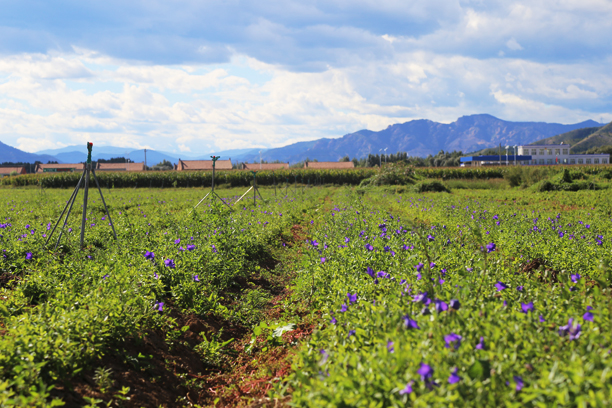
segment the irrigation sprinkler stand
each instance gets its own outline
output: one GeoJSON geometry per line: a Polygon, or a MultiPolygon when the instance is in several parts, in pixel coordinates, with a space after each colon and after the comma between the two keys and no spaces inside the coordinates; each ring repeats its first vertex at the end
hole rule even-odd
{"type": "Polygon", "coordinates": [[[256,196],[259,195],[259,198],[263,201],[265,201],[261,195],[260,191],[258,189],[256,181],[256,173],[258,172],[252,171],[251,172],[253,175],[253,184],[234,204],[234,205],[238,203],[243,198],[252,190],[253,190],[253,202],[255,206],[256,204],[256,196]]]}
{"type": "Polygon", "coordinates": [[[206,198],[210,196],[214,199],[216,197],[232,211],[232,208],[215,192],[215,167],[216,161],[221,157],[219,156],[210,156],[212,159],[213,164],[212,179],[212,187],[211,191],[204,196],[193,208],[190,212],[190,213],[196,209],[206,198]]]}
{"type": "Polygon", "coordinates": [[[65,213],[66,215],[55,246],[55,250],[58,246],[62,237],[64,228],[66,227],[71,211],[79,191],[82,182],[85,180],[83,188],[84,188],[83,210],[81,223],[80,242],[81,249],[84,245],[84,240],[85,224],[87,213],[88,195],[90,176],[92,174],[104,206],[106,214],[107,215],[114,234],[115,240],[117,240],[117,235],[109,212],[106,204],[96,175],[91,162],[91,156],[93,144],[88,142],[87,145],[88,155],[86,164],[82,174],[77,185],[56,223],[44,244],[47,245],[63,217],[65,213]]]}

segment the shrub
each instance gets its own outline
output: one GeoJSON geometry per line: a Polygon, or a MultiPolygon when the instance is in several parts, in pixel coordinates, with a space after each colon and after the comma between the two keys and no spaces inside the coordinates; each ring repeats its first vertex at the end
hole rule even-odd
{"type": "Polygon", "coordinates": [[[449,193],[451,192],[443,183],[439,181],[434,180],[432,181],[424,181],[417,183],[414,187],[415,192],[421,193],[424,192],[445,192],[449,193]]]}

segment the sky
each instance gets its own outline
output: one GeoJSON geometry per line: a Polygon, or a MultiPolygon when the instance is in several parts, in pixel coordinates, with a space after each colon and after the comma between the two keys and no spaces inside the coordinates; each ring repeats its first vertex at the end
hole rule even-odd
{"type": "Polygon", "coordinates": [[[0,16],[0,141],[29,152],[87,143],[159,150],[194,155],[229,149],[277,147],[300,141],[339,136],[363,129],[381,130],[393,124],[420,118],[449,123],[464,115],[487,113],[505,120],[574,123],[590,119],[602,122],[612,122],[612,0],[533,0],[525,1],[471,0],[332,0],[318,1],[296,0],[151,0],[141,1],[3,0],[0,16]]]}

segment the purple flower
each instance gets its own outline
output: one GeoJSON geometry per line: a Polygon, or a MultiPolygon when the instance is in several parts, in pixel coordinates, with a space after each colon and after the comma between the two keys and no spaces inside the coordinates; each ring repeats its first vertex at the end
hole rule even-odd
{"type": "Polygon", "coordinates": [[[520,390],[524,387],[524,383],[522,377],[518,376],[513,376],[513,380],[515,381],[516,385],[516,391],[522,391],[520,390]]]}
{"type": "Polygon", "coordinates": [[[487,253],[488,253],[492,252],[496,250],[496,244],[494,243],[490,243],[486,245],[487,253]]]}
{"type": "Polygon", "coordinates": [[[166,259],[165,261],[164,259],[164,264],[168,267],[172,269],[175,268],[175,262],[171,259],[166,259]]]}
{"type": "Polygon", "coordinates": [[[477,349],[482,350],[486,350],[486,346],[484,342],[484,337],[480,337],[480,341],[479,342],[475,347],[477,349]]]}
{"type": "Polygon", "coordinates": [[[371,267],[367,267],[366,273],[372,278],[374,279],[375,277],[375,273],[374,271],[371,267]]]}
{"type": "Polygon", "coordinates": [[[449,335],[444,336],[445,346],[445,347],[450,349],[451,345],[454,346],[455,350],[459,348],[461,344],[462,336],[458,335],[454,333],[450,333],[449,335]]]}
{"type": "Polygon", "coordinates": [[[192,244],[188,244],[186,248],[188,251],[192,251],[195,250],[196,246],[192,244]]]}
{"type": "Polygon", "coordinates": [[[533,302],[526,303],[522,303],[521,301],[521,306],[522,312],[527,314],[529,312],[534,310],[534,307],[533,302]]]}
{"type": "Polygon", "coordinates": [[[472,272],[473,270],[473,268],[467,267],[466,266],[466,270],[469,272],[472,272]]]}
{"type": "Polygon", "coordinates": [[[329,356],[329,355],[324,349],[320,349],[320,353],[322,356],[321,364],[323,364],[328,360],[329,356]]]}
{"type": "Polygon", "coordinates": [[[180,237],[178,240],[177,238],[174,242],[175,244],[179,244],[181,242],[180,237]]]}
{"type": "Polygon", "coordinates": [[[323,258],[320,258],[321,262],[321,264],[324,264],[326,262],[326,258],[325,257],[321,257],[323,258]]]}
{"type": "Polygon", "coordinates": [[[214,244],[210,247],[212,247],[212,251],[213,253],[217,253],[217,249],[215,245],[214,244]]]}
{"type": "Polygon", "coordinates": [[[430,233],[427,237],[427,239],[429,242],[434,241],[435,238],[430,233]]]}
{"type": "Polygon", "coordinates": [[[355,335],[356,333],[356,331],[354,330],[349,330],[347,338],[353,336],[351,335],[355,335]]]}
{"type": "Polygon", "coordinates": [[[318,242],[316,240],[312,240],[311,243],[312,246],[316,247],[318,246],[318,242]]]}
{"type": "Polygon", "coordinates": [[[569,339],[571,340],[575,340],[579,338],[581,333],[581,325],[577,323],[573,326],[573,318],[569,318],[568,323],[568,324],[559,328],[559,335],[563,337],[569,334],[569,339]]]}
{"type": "Polygon", "coordinates": [[[570,277],[573,283],[577,283],[581,278],[581,275],[577,274],[571,274],[570,277]]]}
{"type": "Polygon", "coordinates": [[[159,312],[163,311],[163,308],[164,302],[156,302],[154,308],[156,308],[159,312]]]}
{"type": "Polygon", "coordinates": [[[496,281],[498,282],[494,285],[498,291],[501,291],[508,288],[508,286],[503,283],[499,281],[496,281]]]}
{"type": "Polygon", "coordinates": [[[154,260],[155,256],[156,255],[152,252],[148,251],[146,251],[145,256],[144,254],[145,259],[152,260],[154,260]]]}
{"type": "Polygon", "coordinates": [[[448,305],[443,301],[439,299],[435,299],[435,302],[434,300],[436,311],[439,313],[448,310],[448,305]]]}
{"type": "Polygon", "coordinates": [[[200,282],[198,275],[194,275],[193,280],[196,282],[200,282]]]}
{"type": "Polygon", "coordinates": [[[583,318],[586,321],[590,321],[592,322],[594,320],[594,316],[590,311],[586,311],[588,312],[584,313],[583,318]]]}
{"type": "Polygon", "coordinates": [[[420,328],[415,320],[412,319],[407,315],[403,317],[404,320],[404,324],[407,329],[415,329],[419,330],[420,328]]]}
{"type": "Polygon", "coordinates": [[[388,341],[387,345],[387,349],[389,353],[394,353],[394,342],[392,341],[388,341]]]}
{"type": "Polygon", "coordinates": [[[330,322],[330,323],[335,325],[336,323],[337,325],[337,319],[334,317],[333,316],[330,322]]]}
{"type": "Polygon", "coordinates": [[[413,381],[409,381],[406,385],[404,389],[400,390],[399,393],[401,395],[409,394],[413,392],[412,386],[414,382],[413,381]]]}
{"type": "Polygon", "coordinates": [[[349,304],[355,303],[357,300],[357,293],[353,294],[350,293],[350,292],[346,294],[349,300],[349,304]]]}
{"type": "Polygon", "coordinates": [[[452,309],[457,310],[459,310],[460,306],[460,302],[458,300],[454,299],[452,299],[449,303],[449,305],[452,309]]]}
{"type": "Polygon", "coordinates": [[[365,245],[365,249],[367,249],[369,251],[373,251],[373,249],[374,249],[372,245],[368,243],[368,244],[365,245]]]}
{"type": "Polygon", "coordinates": [[[155,279],[159,279],[159,275],[156,273],[154,273],[154,277],[155,279]]]}
{"type": "Polygon", "coordinates": [[[417,269],[417,272],[420,272],[424,266],[424,264],[420,262],[414,267],[417,269]]]}
{"type": "Polygon", "coordinates": [[[348,309],[347,305],[345,304],[343,304],[341,308],[340,312],[346,312],[348,309]]]}
{"type": "Polygon", "coordinates": [[[427,364],[421,362],[419,368],[416,373],[420,375],[422,380],[425,381],[430,380],[434,372],[433,368],[427,364]]]}
{"type": "Polygon", "coordinates": [[[422,303],[427,305],[428,304],[431,302],[428,296],[427,292],[423,292],[419,294],[414,296],[413,298],[413,302],[422,302],[422,303]]]}
{"type": "Polygon", "coordinates": [[[377,277],[382,278],[388,278],[389,276],[389,274],[383,271],[379,271],[377,274],[377,277]]]}
{"type": "Polygon", "coordinates": [[[519,285],[521,286],[516,287],[516,290],[520,292],[522,292],[524,290],[524,286],[523,285],[519,285]]]}
{"type": "Polygon", "coordinates": [[[25,259],[28,260],[32,259],[32,254],[31,252],[27,252],[26,255],[25,259]]]}
{"type": "Polygon", "coordinates": [[[545,318],[541,315],[539,316],[539,320],[541,323],[545,322],[545,318]]]}
{"type": "Polygon", "coordinates": [[[457,374],[458,368],[457,370],[456,366],[449,377],[448,382],[449,384],[453,384],[457,383],[461,381],[461,377],[457,374]]]}
{"type": "Polygon", "coordinates": [[[109,274],[105,274],[102,278],[103,280],[104,278],[104,280],[110,276],[109,274]]]}

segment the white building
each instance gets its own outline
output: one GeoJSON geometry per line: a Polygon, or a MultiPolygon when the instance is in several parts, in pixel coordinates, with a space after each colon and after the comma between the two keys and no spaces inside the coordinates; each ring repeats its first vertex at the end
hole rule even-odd
{"type": "Polygon", "coordinates": [[[528,165],[544,165],[563,164],[570,165],[575,164],[579,165],[600,164],[610,164],[610,154],[570,154],[570,145],[561,143],[560,145],[538,145],[518,146],[518,156],[531,156],[531,160],[523,161],[519,164],[528,165]]]}

